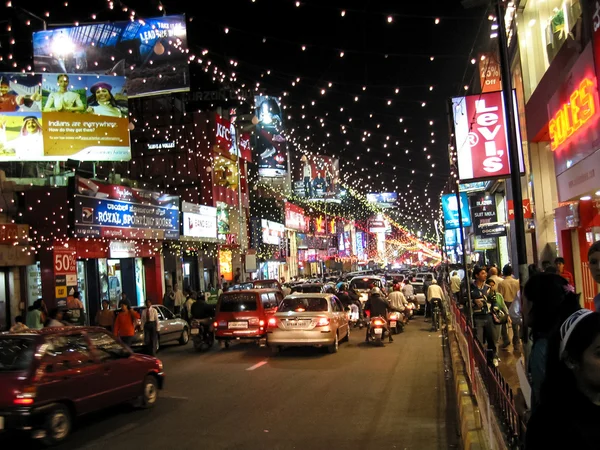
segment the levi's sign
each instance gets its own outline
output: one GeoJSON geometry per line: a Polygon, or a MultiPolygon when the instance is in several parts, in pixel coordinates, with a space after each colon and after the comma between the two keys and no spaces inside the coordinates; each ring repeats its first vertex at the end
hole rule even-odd
{"type": "MultiPolygon", "coordinates": [[[[508,150],[507,121],[502,92],[490,92],[484,94],[453,98],[452,101],[457,149],[457,158],[460,181],[470,181],[482,179],[501,178],[510,177],[510,168],[508,150]]],[[[519,139],[518,145],[520,168],[523,172],[521,144],[519,139]]],[[[518,129],[517,136],[521,136],[518,129]]],[[[516,106],[516,98],[513,98],[516,106]]],[[[515,111],[515,116],[519,115],[515,111]]]]}
{"type": "Polygon", "coordinates": [[[568,102],[564,103],[560,109],[556,111],[549,123],[549,132],[551,140],[551,150],[554,151],[583,126],[595,115],[596,107],[594,92],[595,84],[590,78],[584,78],[570,96],[568,102]]]}

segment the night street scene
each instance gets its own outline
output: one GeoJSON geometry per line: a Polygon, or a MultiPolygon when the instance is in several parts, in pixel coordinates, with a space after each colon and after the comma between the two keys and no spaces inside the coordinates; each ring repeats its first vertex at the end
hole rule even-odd
{"type": "Polygon", "coordinates": [[[0,449],[115,450],[147,449],[210,450],[383,450],[600,450],[600,0],[225,0],[221,1],[141,0],[4,0],[0,16],[0,449]]]}

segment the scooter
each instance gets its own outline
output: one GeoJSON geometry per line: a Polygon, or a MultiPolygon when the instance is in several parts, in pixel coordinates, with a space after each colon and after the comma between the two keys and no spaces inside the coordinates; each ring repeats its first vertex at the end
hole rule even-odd
{"type": "Polygon", "coordinates": [[[384,346],[383,342],[384,334],[386,330],[386,320],[381,316],[377,316],[375,317],[371,317],[369,325],[368,338],[368,342],[373,343],[378,346],[384,346]]]}
{"type": "Polygon", "coordinates": [[[214,329],[212,323],[212,319],[210,319],[210,325],[203,324],[200,320],[192,319],[190,326],[190,331],[192,338],[194,349],[199,352],[210,349],[214,344],[215,338],[214,333],[214,329]]]}
{"type": "Polygon", "coordinates": [[[398,334],[404,331],[404,317],[402,313],[396,311],[388,312],[388,318],[390,330],[392,334],[398,334]]]}

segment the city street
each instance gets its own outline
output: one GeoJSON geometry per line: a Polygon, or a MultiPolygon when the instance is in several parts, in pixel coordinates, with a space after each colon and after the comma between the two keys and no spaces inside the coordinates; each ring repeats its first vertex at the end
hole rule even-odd
{"type": "Polygon", "coordinates": [[[167,384],[155,409],[138,411],[124,406],[82,419],[68,442],[57,449],[92,449],[131,450],[136,448],[161,449],[347,449],[441,449],[456,448],[457,443],[454,401],[445,386],[445,368],[441,334],[428,332],[429,325],[419,316],[391,343],[379,349],[363,343],[364,333],[355,332],[349,343],[341,344],[339,353],[331,355],[316,349],[289,349],[273,358],[268,349],[241,344],[224,351],[215,346],[213,352],[196,354],[190,345],[167,347],[158,355],[164,362],[167,384]]]}

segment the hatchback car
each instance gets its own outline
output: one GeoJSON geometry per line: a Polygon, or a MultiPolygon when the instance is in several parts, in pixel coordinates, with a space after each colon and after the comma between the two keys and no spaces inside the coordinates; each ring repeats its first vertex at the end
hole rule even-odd
{"type": "Polygon", "coordinates": [[[76,417],[117,404],[135,400],[139,406],[152,407],[156,403],[159,389],[163,387],[164,377],[162,362],[153,357],[133,353],[103,328],[89,327],[59,327],[19,333],[0,333],[0,431],[25,431],[48,444],[55,444],[67,439],[76,417]]]}
{"type": "MultiPolygon", "coordinates": [[[[152,305],[153,308],[157,310],[158,318],[158,338],[156,341],[156,352],[164,344],[171,342],[177,342],[181,345],[185,345],[189,342],[190,334],[188,322],[172,312],[164,306],[160,305],[152,305]]],[[[144,335],[143,330],[138,330],[135,335],[132,344],[132,349],[144,346],[144,335]]],[[[146,307],[135,307],[133,308],[141,317],[145,312],[146,307]]]]}
{"type": "Polygon", "coordinates": [[[227,348],[231,341],[256,341],[260,344],[266,344],[266,326],[268,318],[277,310],[277,306],[283,298],[281,291],[276,289],[251,289],[253,290],[230,291],[223,293],[218,300],[214,325],[215,331],[215,338],[227,348]]]}
{"type": "Polygon", "coordinates": [[[281,303],[277,311],[268,321],[268,333],[267,342],[273,353],[278,353],[282,347],[291,346],[309,346],[326,347],[330,353],[338,352],[339,342],[348,341],[350,334],[348,318],[348,313],[335,295],[329,294],[294,294],[286,297],[281,303]]]}

